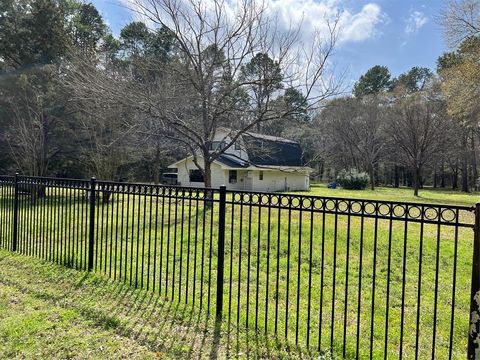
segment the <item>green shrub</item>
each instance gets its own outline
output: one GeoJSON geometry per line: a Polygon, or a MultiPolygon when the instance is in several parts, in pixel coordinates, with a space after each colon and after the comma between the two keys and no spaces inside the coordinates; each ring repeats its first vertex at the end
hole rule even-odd
{"type": "Polygon", "coordinates": [[[368,174],[364,172],[359,172],[355,169],[351,169],[349,170],[343,170],[339,173],[337,177],[337,181],[344,189],[355,190],[362,190],[366,188],[370,180],[370,178],[368,174]]]}

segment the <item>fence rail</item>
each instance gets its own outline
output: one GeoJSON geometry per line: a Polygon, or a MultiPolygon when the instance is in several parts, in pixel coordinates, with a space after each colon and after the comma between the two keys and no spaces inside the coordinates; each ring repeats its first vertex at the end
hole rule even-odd
{"type": "Polygon", "coordinates": [[[476,292],[480,289],[480,207],[366,200],[238,191],[153,185],[149,184],[17,176],[0,176],[0,247],[41,258],[81,270],[91,270],[159,294],[166,299],[191,304],[233,324],[280,337],[317,351],[328,351],[345,358],[462,358],[475,356],[474,339],[478,333],[476,292]]]}

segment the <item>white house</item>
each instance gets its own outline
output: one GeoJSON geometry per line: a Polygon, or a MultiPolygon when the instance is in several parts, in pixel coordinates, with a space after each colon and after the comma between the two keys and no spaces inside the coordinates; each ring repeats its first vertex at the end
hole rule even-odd
{"type": "MultiPolygon", "coordinates": [[[[303,165],[302,150],[297,142],[286,139],[249,132],[242,135],[236,143],[219,156],[211,165],[212,187],[216,188],[222,185],[226,185],[227,189],[236,190],[267,191],[285,191],[308,190],[310,186],[309,177],[312,169],[303,165]]],[[[177,170],[178,181],[181,186],[203,187],[204,185],[202,173],[194,163],[192,155],[171,164],[169,168],[177,170]]],[[[220,129],[216,134],[211,144],[212,151],[230,142],[231,131],[227,129],[220,129]]],[[[197,154],[197,162],[203,165],[203,158],[197,154]]]]}

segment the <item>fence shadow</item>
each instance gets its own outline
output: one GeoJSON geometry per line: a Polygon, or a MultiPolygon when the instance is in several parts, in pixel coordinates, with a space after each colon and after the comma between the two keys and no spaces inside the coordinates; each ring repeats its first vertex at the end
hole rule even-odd
{"type": "Polygon", "coordinates": [[[213,316],[206,316],[203,312],[195,310],[190,304],[183,304],[176,301],[167,301],[156,293],[139,290],[118,281],[114,281],[92,273],[81,272],[28,257],[1,251],[0,255],[0,280],[40,300],[76,311],[95,326],[135,340],[140,345],[145,346],[160,356],[179,358],[207,358],[212,359],[235,358],[282,358],[311,357],[306,353],[301,354],[300,349],[292,348],[278,339],[269,339],[254,331],[228,326],[227,321],[217,322],[213,316]]]}

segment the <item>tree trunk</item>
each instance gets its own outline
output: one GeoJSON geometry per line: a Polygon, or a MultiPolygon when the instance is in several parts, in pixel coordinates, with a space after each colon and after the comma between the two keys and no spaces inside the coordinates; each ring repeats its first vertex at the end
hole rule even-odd
{"type": "Polygon", "coordinates": [[[210,162],[206,159],[204,157],[204,184],[205,188],[211,188],[212,184],[211,177],[211,166],[210,162]]]}
{"type": "Polygon", "coordinates": [[[441,182],[440,186],[443,188],[445,188],[445,172],[444,165],[442,162],[441,171],[441,182]]]}
{"type": "Polygon", "coordinates": [[[112,193],[108,190],[103,190],[102,193],[102,202],[105,204],[109,203],[110,201],[113,197],[112,193]]]}
{"type": "Polygon", "coordinates": [[[368,167],[368,172],[370,179],[370,188],[371,190],[375,190],[376,181],[375,170],[373,164],[368,164],[367,169],[368,167]]]}
{"type": "Polygon", "coordinates": [[[322,160],[320,163],[319,173],[320,177],[319,181],[322,182],[323,182],[324,176],[324,163],[322,160]]]}
{"type": "Polygon", "coordinates": [[[414,192],[414,196],[418,196],[419,195],[420,181],[420,170],[417,165],[413,169],[413,182],[414,192]]]}
{"type": "Polygon", "coordinates": [[[153,175],[155,185],[160,183],[160,148],[157,142],[156,146],[153,164],[153,175]]]}
{"type": "Polygon", "coordinates": [[[458,166],[455,166],[455,168],[452,173],[452,190],[456,190],[458,187],[458,166]]]}
{"type": "Polygon", "coordinates": [[[469,192],[468,170],[468,152],[466,148],[467,143],[466,141],[468,140],[464,139],[464,148],[462,162],[462,171],[461,169],[462,175],[462,189],[461,187],[462,192],[469,192]]]}
{"type": "Polygon", "coordinates": [[[399,188],[400,186],[400,177],[399,168],[396,164],[394,167],[394,186],[395,188],[399,188]]]}
{"type": "Polygon", "coordinates": [[[469,192],[468,173],[468,167],[466,161],[463,161],[462,164],[462,192],[469,192]]]}
{"type": "MultiPolygon", "coordinates": [[[[380,186],[380,171],[378,163],[373,167],[373,177],[372,179],[376,187],[380,186]]],[[[373,191],[373,188],[372,189],[373,191]]]]}
{"type": "Polygon", "coordinates": [[[475,190],[478,190],[477,185],[478,174],[477,163],[477,162],[475,138],[472,134],[471,141],[471,162],[473,179],[472,180],[473,186],[475,190]]]}
{"type": "Polygon", "coordinates": [[[213,200],[213,192],[210,190],[206,190],[212,188],[211,168],[211,164],[207,158],[208,157],[204,156],[204,184],[206,191],[205,189],[205,207],[211,208],[213,205],[212,198],[213,200]]]}
{"type": "Polygon", "coordinates": [[[437,170],[435,166],[433,177],[433,187],[436,188],[437,188],[437,170]]]}

